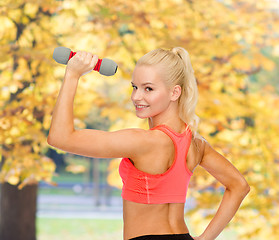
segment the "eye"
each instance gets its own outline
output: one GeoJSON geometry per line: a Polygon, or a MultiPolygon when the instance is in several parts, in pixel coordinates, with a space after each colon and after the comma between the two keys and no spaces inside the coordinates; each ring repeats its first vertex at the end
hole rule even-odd
{"type": "Polygon", "coordinates": [[[137,88],[137,87],[133,85],[132,86],[132,87],[135,91],[137,88]]]}
{"type": "Polygon", "coordinates": [[[150,92],[150,91],[154,90],[152,88],[148,87],[146,87],[146,91],[150,92]]]}

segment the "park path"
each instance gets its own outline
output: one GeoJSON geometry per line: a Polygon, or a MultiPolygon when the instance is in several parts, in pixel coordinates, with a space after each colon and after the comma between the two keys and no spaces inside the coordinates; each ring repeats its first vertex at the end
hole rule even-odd
{"type": "MultiPolygon", "coordinates": [[[[59,195],[39,195],[37,202],[37,216],[45,218],[78,218],[101,219],[122,219],[122,212],[123,210],[122,205],[122,201],[121,197],[111,197],[109,204],[101,204],[97,205],[93,197],[91,196],[85,196],[79,195],[75,196],[59,195]]],[[[106,201],[101,199],[101,203],[106,201]]]]}
{"type": "MultiPolygon", "coordinates": [[[[100,198],[99,200],[101,204],[96,204],[96,201],[92,195],[87,196],[85,195],[68,196],[66,195],[38,195],[37,215],[38,217],[51,218],[78,218],[101,219],[122,219],[123,215],[122,198],[117,196],[111,196],[108,203],[106,198],[100,198]]],[[[188,198],[185,207],[185,212],[195,206],[195,202],[193,200],[188,198]]]]}

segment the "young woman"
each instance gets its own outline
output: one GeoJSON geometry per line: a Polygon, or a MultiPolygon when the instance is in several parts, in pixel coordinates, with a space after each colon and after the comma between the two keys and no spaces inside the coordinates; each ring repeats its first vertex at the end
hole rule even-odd
{"type": "Polygon", "coordinates": [[[123,158],[119,167],[119,171],[123,181],[122,195],[123,199],[124,240],[180,239],[213,240],[219,235],[235,214],[242,201],[249,191],[249,186],[244,178],[236,168],[225,158],[214,150],[207,141],[197,133],[198,118],[195,114],[195,108],[197,103],[198,93],[196,82],[188,53],[185,49],[178,47],[171,50],[156,49],[143,56],[138,62],[133,73],[132,80],[133,91],[131,97],[138,117],[148,119],[150,129],[125,129],[113,132],[109,132],[89,129],[79,130],[74,129],[73,103],[80,76],[94,68],[98,57],[86,52],[79,52],[68,62],[63,83],[57,101],[54,111],[48,138],[48,144],[65,151],[84,156],[100,158],[123,158]],[[189,180],[194,170],[199,164],[226,187],[222,201],[216,214],[205,230],[200,236],[192,238],[184,220],[184,207],[189,180]]]}

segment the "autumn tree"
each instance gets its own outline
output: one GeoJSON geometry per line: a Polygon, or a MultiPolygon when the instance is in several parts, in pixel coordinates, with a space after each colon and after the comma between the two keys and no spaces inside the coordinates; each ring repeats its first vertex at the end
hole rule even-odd
{"type": "Polygon", "coordinates": [[[48,24],[56,5],[47,0],[43,5],[25,1],[6,1],[4,5],[1,1],[0,9],[1,15],[1,63],[1,94],[0,101],[1,111],[0,115],[1,169],[0,181],[4,182],[1,186],[1,214],[0,239],[35,239],[35,227],[37,184],[40,180],[50,181],[55,167],[51,160],[44,156],[46,150],[45,135],[48,125],[46,116],[50,114],[53,101],[48,95],[46,79],[50,78],[52,71],[49,61],[50,57],[49,48],[57,43],[49,30],[48,24]],[[27,188],[21,189],[28,184],[27,188]]]}
{"type": "Polygon", "coordinates": [[[44,155],[48,147],[46,143],[46,136],[49,126],[55,92],[59,85],[49,87],[49,83],[53,77],[53,66],[51,60],[51,54],[59,39],[55,30],[56,23],[53,19],[54,14],[57,14],[59,5],[54,1],[46,1],[42,4],[32,1],[6,1],[4,5],[1,1],[1,53],[1,95],[0,99],[1,111],[0,129],[1,149],[1,170],[0,181],[5,182],[1,186],[1,218],[0,239],[35,239],[35,227],[37,184],[40,180],[51,182],[51,177],[56,167],[51,160],[44,155]]]}
{"type": "MultiPolygon", "coordinates": [[[[7,1],[0,3],[1,20],[0,40],[1,57],[0,68],[1,79],[0,86],[1,90],[0,101],[1,110],[0,114],[1,174],[0,172],[1,193],[0,239],[20,239],[35,239],[35,219],[38,182],[43,181],[53,184],[51,178],[56,166],[51,159],[45,156],[49,147],[46,142],[46,138],[50,124],[53,109],[63,77],[64,68],[55,63],[52,58],[52,53],[55,47],[62,45],[80,50],[85,45],[88,49],[99,40],[101,36],[95,38],[91,46],[86,42],[77,47],[73,43],[78,42],[75,38],[77,32],[80,39],[88,40],[92,34],[87,34],[88,28],[93,28],[99,24],[89,20],[89,12],[83,4],[77,1],[61,2],[50,0],[42,2],[20,0],[22,1],[7,1]]],[[[107,93],[103,87],[97,93],[98,82],[89,81],[85,76],[80,87],[76,105],[78,109],[76,113],[76,127],[84,127],[83,120],[92,106],[92,102],[101,107],[112,103],[104,97],[107,93]]],[[[108,47],[103,44],[102,51],[108,47]]],[[[96,47],[91,50],[96,51],[96,47]]]]}

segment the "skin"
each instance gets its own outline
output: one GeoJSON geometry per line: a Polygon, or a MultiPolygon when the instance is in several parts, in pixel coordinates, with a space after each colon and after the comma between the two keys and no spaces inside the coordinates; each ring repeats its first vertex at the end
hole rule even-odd
{"type": "MultiPolygon", "coordinates": [[[[167,135],[158,130],[127,129],[111,132],[90,129],[76,130],[74,126],[73,103],[80,76],[89,71],[96,65],[98,57],[87,52],[79,52],[68,62],[63,83],[54,109],[53,116],[48,138],[48,143],[52,146],[74,154],[99,158],[119,158],[126,157],[131,159],[136,168],[151,174],[157,174],[165,172],[172,165],[174,158],[174,144],[167,135]]],[[[186,162],[189,169],[192,173],[199,164],[226,187],[221,204],[214,217],[205,230],[200,236],[193,238],[197,240],[211,240],[217,237],[236,213],[242,201],[249,191],[249,186],[244,178],[240,173],[228,160],[213,149],[208,142],[195,139],[191,143],[186,162]]],[[[131,99],[136,109],[136,115],[141,118],[148,118],[150,128],[163,124],[168,126],[178,133],[182,133],[185,129],[185,124],[178,116],[178,100],[182,90],[178,85],[171,87],[166,86],[160,75],[158,67],[137,66],[133,74],[132,81],[133,91],[131,99]],[[148,106],[142,109],[138,106],[148,106]]],[[[189,232],[184,220],[184,203],[152,204],[141,204],[123,200],[124,240],[147,234],[180,234],[189,232]]]]}

